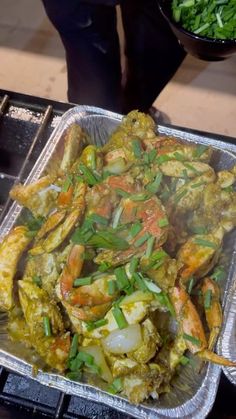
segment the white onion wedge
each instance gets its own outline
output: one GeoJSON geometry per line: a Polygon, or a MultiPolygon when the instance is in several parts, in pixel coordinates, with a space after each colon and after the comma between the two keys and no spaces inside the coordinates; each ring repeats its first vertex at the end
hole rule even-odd
{"type": "Polygon", "coordinates": [[[111,383],[113,380],[113,378],[110,370],[105,359],[102,348],[98,346],[94,345],[95,346],[80,347],[80,350],[89,354],[93,356],[95,364],[101,369],[101,378],[103,378],[106,382],[111,383]]]}
{"type": "Polygon", "coordinates": [[[105,350],[111,353],[116,354],[123,354],[135,351],[137,349],[138,349],[142,342],[141,328],[139,324],[131,325],[124,329],[119,329],[112,332],[105,338],[101,341],[105,350]]]}

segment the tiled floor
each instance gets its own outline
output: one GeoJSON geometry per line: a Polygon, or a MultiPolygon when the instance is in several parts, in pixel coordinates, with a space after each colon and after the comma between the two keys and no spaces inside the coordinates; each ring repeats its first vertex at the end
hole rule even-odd
{"type": "Polygon", "coordinates": [[[0,75],[0,87],[5,89],[12,90],[59,100],[66,100],[66,68],[64,56],[64,50],[59,37],[47,18],[40,0],[22,0],[19,2],[15,0],[0,0],[0,75]]]}
{"type": "MultiPolygon", "coordinates": [[[[64,50],[57,33],[48,20],[45,14],[40,0],[0,0],[0,88],[65,101],[66,97],[66,68],[64,56],[64,50]]],[[[215,132],[236,137],[236,55],[224,62],[210,63],[204,62],[188,56],[173,79],[166,87],[155,101],[155,105],[169,116],[172,123],[179,125],[215,132]]]]}

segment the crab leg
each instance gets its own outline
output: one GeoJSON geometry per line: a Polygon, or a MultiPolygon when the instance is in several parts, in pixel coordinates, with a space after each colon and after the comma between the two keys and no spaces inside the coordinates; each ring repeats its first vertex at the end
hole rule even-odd
{"type": "Polygon", "coordinates": [[[50,232],[46,239],[36,244],[36,246],[31,249],[30,252],[33,255],[40,254],[45,252],[49,253],[56,249],[65,239],[70,233],[77,222],[82,215],[85,208],[85,201],[86,185],[82,183],[79,183],[75,191],[75,196],[74,200],[72,204],[72,209],[62,224],[59,224],[57,228],[50,232]]]}
{"type": "Polygon", "coordinates": [[[32,239],[27,235],[28,231],[27,227],[23,226],[17,226],[6,236],[0,245],[0,309],[5,310],[10,310],[13,305],[13,295],[12,297],[13,281],[19,260],[22,254],[32,239]]]}
{"type": "Polygon", "coordinates": [[[175,309],[176,313],[177,320],[179,325],[179,331],[182,335],[185,341],[187,348],[193,353],[205,360],[222,365],[227,366],[236,366],[236,363],[226,359],[207,349],[207,342],[202,324],[202,323],[195,307],[190,299],[189,295],[184,289],[179,286],[175,286],[172,291],[171,296],[172,303],[175,309]]]}

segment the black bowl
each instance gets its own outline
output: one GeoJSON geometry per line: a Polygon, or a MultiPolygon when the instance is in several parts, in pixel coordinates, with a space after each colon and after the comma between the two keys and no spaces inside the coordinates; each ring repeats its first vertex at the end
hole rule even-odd
{"type": "Polygon", "coordinates": [[[219,61],[228,58],[236,52],[236,39],[230,40],[226,40],[214,39],[201,36],[195,34],[184,29],[180,24],[176,23],[172,17],[172,13],[171,8],[172,0],[157,0],[160,10],[162,14],[169,24],[173,32],[186,52],[194,56],[203,60],[210,61],[219,61]]]}

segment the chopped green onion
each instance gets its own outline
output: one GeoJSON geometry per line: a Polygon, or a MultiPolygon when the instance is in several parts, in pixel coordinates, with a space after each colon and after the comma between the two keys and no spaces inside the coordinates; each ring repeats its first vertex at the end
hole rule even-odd
{"type": "Polygon", "coordinates": [[[161,200],[163,200],[165,202],[169,199],[172,194],[171,190],[170,190],[166,184],[165,183],[164,188],[163,192],[160,195],[161,200]]]}
{"type": "Polygon", "coordinates": [[[156,160],[157,164],[161,165],[162,164],[166,162],[171,160],[171,158],[167,155],[160,155],[162,156],[158,156],[156,160]]]}
{"type": "Polygon", "coordinates": [[[44,333],[46,337],[50,337],[52,335],[51,331],[51,327],[49,318],[48,316],[44,316],[43,319],[43,321],[44,333]]]}
{"type": "Polygon", "coordinates": [[[138,194],[133,194],[128,197],[133,201],[137,202],[138,201],[144,201],[150,198],[150,194],[148,193],[136,193],[138,194]]]}
{"type": "Polygon", "coordinates": [[[202,25],[202,26],[193,32],[196,34],[198,34],[202,32],[210,26],[210,24],[208,23],[206,23],[202,25]]]}
{"type": "Polygon", "coordinates": [[[194,243],[200,246],[207,247],[215,249],[219,248],[218,247],[216,243],[215,245],[215,243],[204,239],[198,238],[197,237],[194,241],[194,243]]]}
{"type": "Polygon", "coordinates": [[[216,282],[222,280],[224,280],[226,277],[226,273],[223,267],[224,266],[218,266],[214,271],[212,275],[211,274],[211,278],[215,280],[216,282]]]}
{"type": "Polygon", "coordinates": [[[101,373],[101,368],[97,365],[95,363],[90,365],[85,365],[89,368],[89,372],[91,373],[100,375],[101,373]]]}
{"type": "Polygon", "coordinates": [[[194,166],[190,164],[185,162],[184,165],[186,168],[192,171],[197,174],[201,174],[200,173],[194,166]]]}
{"type": "Polygon", "coordinates": [[[42,286],[42,277],[37,275],[34,275],[32,278],[32,279],[35,285],[36,284],[40,289],[42,286]]]}
{"type": "Polygon", "coordinates": [[[210,309],[212,300],[212,290],[209,289],[205,292],[204,297],[204,305],[205,309],[210,309]]]}
{"type": "Polygon", "coordinates": [[[219,13],[216,13],[217,23],[218,21],[219,27],[223,28],[223,24],[219,13]]]}
{"type": "Polygon", "coordinates": [[[206,227],[202,226],[192,226],[191,229],[193,233],[201,235],[201,234],[203,235],[208,233],[208,229],[206,227]]]}
{"type": "Polygon", "coordinates": [[[76,357],[71,359],[70,361],[69,359],[69,369],[74,372],[78,372],[81,368],[83,364],[83,362],[82,361],[78,359],[78,355],[79,355],[78,353],[76,357]]]}
{"type": "Polygon", "coordinates": [[[174,156],[176,160],[180,161],[184,161],[185,160],[185,156],[180,153],[178,151],[174,153],[173,156],[174,156]]]}
{"type": "Polygon", "coordinates": [[[176,22],[179,22],[180,21],[181,13],[181,8],[177,8],[179,9],[173,9],[173,17],[176,22]]]}
{"type": "Polygon", "coordinates": [[[179,4],[179,7],[186,7],[186,8],[194,6],[195,2],[195,0],[187,0],[183,1],[183,3],[179,4]]]}
{"type": "Polygon", "coordinates": [[[100,231],[95,234],[89,239],[88,244],[89,244],[98,248],[112,249],[115,250],[125,250],[129,248],[129,243],[124,239],[118,236],[111,232],[107,231],[100,231]]]}
{"type": "Polygon", "coordinates": [[[123,290],[130,285],[128,277],[126,273],[126,271],[124,267],[119,267],[114,270],[114,271],[117,281],[117,285],[120,290],[123,290]]]}
{"type": "Polygon", "coordinates": [[[37,232],[38,231],[27,231],[26,234],[27,237],[32,238],[36,236],[37,232]]]}
{"type": "Polygon", "coordinates": [[[150,235],[151,234],[147,232],[145,233],[138,239],[134,242],[134,247],[136,247],[136,248],[141,246],[149,239],[150,235]]]}
{"type": "Polygon", "coordinates": [[[79,169],[82,173],[84,177],[84,179],[88,184],[92,186],[97,184],[100,180],[96,174],[91,171],[88,167],[81,163],[79,166],[79,169]]]}
{"type": "Polygon", "coordinates": [[[115,280],[111,280],[109,281],[108,282],[108,294],[112,296],[117,292],[117,284],[115,280]]]}
{"type": "Polygon", "coordinates": [[[90,220],[86,220],[82,226],[76,229],[71,238],[71,240],[73,243],[86,245],[93,235],[94,234],[94,230],[91,224],[90,220]]]}
{"type": "Polygon", "coordinates": [[[162,228],[167,227],[169,224],[169,222],[167,218],[166,217],[161,219],[158,221],[158,224],[161,229],[162,228]]]}
{"type": "Polygon", "coordinates": [[[28,232],[30,233],[31,231],[34,235],[39,230],[43,223],[44,223],[45,219],[44,217],[35,217],[31,214],[30,213],[29,218],[27,215],[27,220],[26,224],[29,230],[32,230],[28,232]]]}
{"type": "Polygon", "coordinates": [[[139,263],[139,259],[137,257],[133,256],[133,258],[131,260],[129,268],[130,275],[132,276],[135,272],[137,268],[139,263]]]}
{"type": "Polygon", "coordinates": [[[132,142],[133,151],[136,158],[140,158],[142,154],[142,148],[141,141],[138,139],[134,139],[132,142]]]}
{"type": "Polygon", "coordinates": [[[222,187],[223,191],[228,192],[234,192],[234,188],[232,185],[224,188],[223,189],[222,187]]]}
{"type": "Polygon", "coordinates": [[[99,266],[98,270],[101,272],[104,272],[110,269],[111,268],[111,264],[108,262],[104,262],[106,261],[102,262],[99,266]]]}
{"type": "Polygon", "coordinates": [[[86,326],[88,331],[91,331],[95,329],[103,326],[107,324],[108,322],[108,320],[104,318],[105,319],[101,319],[93,322],[91,321],[86,322],[86,326]]]}
{"type": "Polygon", "coordinates": [[[112,313],[119,328],[119,329],[123,329],[127,327],[128,325],[128,323],[121,309],[117,306],[116,306],[112,309],[112,313]]]}
{"type": "Polygon", "coordinates": [[[82,372],[80,371],[70,371],[72,372],[68,372],[66,375],[66,379],[67,378],[73,381],[80,381],[82,377],[82,372]]]}
{"type": "Polygon", "coordinates": [[[153,162],[155,159],[157,155],[157,153],[156,149],[152,149],[148,154],[148,157],[149,163],[153,163],[153,162]]]}
{"type": "Polygon", "coordinates": [[[75,358],[76,354],[77,356],[78,346],[78,333],[75,333],[72,339],[72,340],[69,353],[69,359],[75,358]]]}
{"type": "Polygon", "coordinates": [[[180,363],[183,365],[187,365],[189,362],[190,361],[189,358],[183,355],[182,355],[180,359],[180,363]]]}
{"type": "Polygon", "coordinates": [[[135,237],[142,229],[142,224],[140,222],[136,222],[136,223],[132,225],[130,229],[130,233],[131,237],[135,237]]]}
{"type": "Polygon", "coordinates": [[[198,346],[201,346],[201,341],[197,338],[191,335],[184,333],[183,332],[183,337],[184,339],[189,341],[194,344],[198,346]]]}
{"type": "Polygon", "coordinates": [[[92,278],[91,276],[87,276],[89,277],[78,278],[74,280],[73,285],[75,287],[79,287],[85,285],[90,285],[92,282],[92,278]]]}
{"type": "Polygon", "coordinates": [[[93,222],[106,226],[108,225],[108,219],[98,214],[95,213],[90,215],[89,214],[88,219],[91,220],[93,222]]]}
{"type": "Polygon", "coordinates": [[[189,281],[188,288],[188,294],[190,295],[192,291],[194,285],[194,281],[195,281],[194,277],[191,277],[189,281]]]}
{"type": "Polygon", "coordinates": [[[113,302],[113,306],[115,307],[119,307],[120,304],[125,297],[123,294],[122,296],[121,296],[116,300],[113,302]]]}
{"type": "Polygon", "coordinates": [[[185,168],[182,173],[182,175],[185,181],[188,181],[189,180],[187,171],[185,168]]]}
{"type": "Polygon", "coordinates": [[[195,189],[193,188],[198,188],[198,187],[206,185],[207,184],[203,181],[199,182],[195,184],[193,184],[192,183],[191,188],[195,189]]]}
{"type": "Polygon", "coordinates": [[[153,269],[157,269],[161,266],[163,265],[165,257],[167,256],[167,253],[163,250],[158,250],[160,251],[156,251],[151,255],[149,264],[143,269],[145,272],[152,268],[153,269]]]}
{"type": "Polygon", "coordinates": [[[68,175],[66,179],[61,188],[61,192],[67,192],[72,184],[73,184],[73,179],[72,175],[68,175]]]}
{"type": "Polygon", "coordinates": [[[174,199],[174,201],[176,204],[187,194],[187,190],[185,190],[187,189],[183,190],[179,193],[177,193],[174,199]]]}
{"type": "Polygon", "coordinates": [[[114,216],[113,220],[112,227],[115,228],[118,226],[121,215],[123,211],[123,207],[121,206],[117,208],[115,213],[114,216]]]}
{"type": "Polygon", "coordinates": [[[152,253],[152,252],[154,245],[155,241],[155,237],[153,236],[152,236],[148,238],[147,242],[147,246],[145,254],[145,255],[148,259],[152,253]]]}
{"type": "Polygon", "coordinates": [[[87,249],[84,253],[83,257],[82,255],[83,260],[90,260],[90,261],[94,259],[95,255],[95,253],[93,249],[87,249]]]}
{"type": "Polygon", "coordinates": [[[193,155],[196,158],[200,158],[205,152],[208,148],[207,146],[200,144],[202,145],[197,145],[196,149],[194,150],[193,155]]]}
{"type": "Polygon", "coordinates": [[[119,188],[117,188],[116,187],[115,192],[122,197],[127,198],[130,196],[130,193],[127,192],[119,188]]]}
{"type": "Polygon", "coordinates": [[[174,308],[168,296],[165,292],[161,291],[163,292],[157,293],[155,295],[156,300],[157,300],[169,310],[170,314],[174,317],[176,316],[174,308]]]}
{"type": "Polygon", "coordinates": [[[157,251],[156,251],[152,254],[151,259],[154,261],[156,261],[164,258],[169,255],[163,250],[159,250],[157,251]]]}
{"type": "Polygon", "coordinates": [[[107,391],[112,394],[116,394],[122,391],[123,387],[121,378],[117,378],[112,382],[113,383],[108,386],[107,391]]]}
{"type": "Polygon", "coordinates": [[[78,361],[80,361],[84,363],[88,366],[92,365],[94,362],[94,357],[90,354],[86,352],[82,351],[80,351],[77,356],[78,357],[76,357],[78,361]]]}
{"type": "Polygon", "coordinates": [[[147,291],[147,287],[140,273],[135,273],[134,272],[133,277],[138,288],[139,289],[143,291],[147,291]]]}
{"type": "Polygon", "coordinates": [[[154,194],[158,192],[163,176],[161,172],[159,172],[156,176],[155,180],[151,183],[149,183],[146,187],[146,189],[150,192],[154,194]]]}

